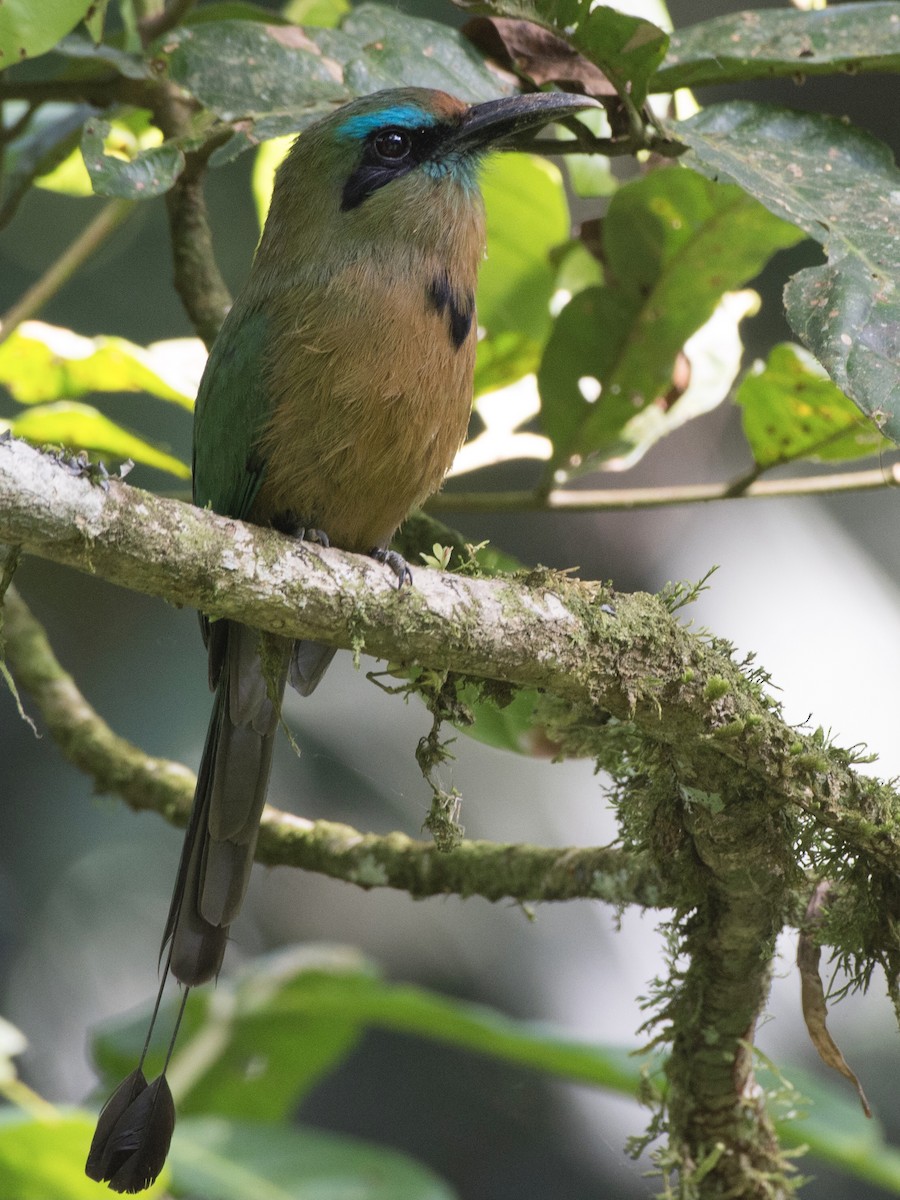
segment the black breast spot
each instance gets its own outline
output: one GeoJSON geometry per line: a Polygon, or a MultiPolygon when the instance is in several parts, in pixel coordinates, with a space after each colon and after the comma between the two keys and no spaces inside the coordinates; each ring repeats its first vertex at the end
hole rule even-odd
{"type": "Polygon", "coordinates": [[[461,297],[451,286],[448,276],[445,272],[434,277],[427,290],[428,303],[439,314],[447,314],[450,336],[457,351],[463,344],[469,335],[475,312],[474,296],[470,291],[461,297]]]}

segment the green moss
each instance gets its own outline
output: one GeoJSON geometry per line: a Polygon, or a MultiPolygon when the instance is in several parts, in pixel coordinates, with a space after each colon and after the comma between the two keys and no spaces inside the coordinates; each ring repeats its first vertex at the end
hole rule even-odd
{"type": "Polygon", "coordinates": [[[708,679],[703,692],[704,698],[708,701],[714,701],[721,698],[726,695],[731,691],[731,684],[729,680],[719,675],[712,675],[708,679]]]}
{"type": "Polygon", "coordinates": [[[745,731],[746,726],[745,721],[741,718],[736,718],[717,728],[713,731],[713,736],[721,740],[724,740],[737,737],[745,731]]]}

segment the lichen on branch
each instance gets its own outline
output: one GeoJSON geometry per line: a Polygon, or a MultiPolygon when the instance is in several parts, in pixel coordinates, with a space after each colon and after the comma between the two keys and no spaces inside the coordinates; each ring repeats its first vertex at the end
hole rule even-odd
{"type": "MultiPolygon", "coordinates": [[[[664,1161],[700,1196],[784,1197],[793,1186],[754,1083],[749,1045],[767,995],[777,933],[804,909],[810,877],[827,872],[839,897],[820,932],[864,980],[874,963],[896,964],[899,921],[878,919],[897,908],[895,879],[900,862],[900,797],[894,788],[855,771],[858,754],[787,726],[759,668],[736,659],[728,643],[684,628],[675,613],[685,594],[629,595],[544,569],[486,579],[418,568],[414,586],[398,591],[389,575],[369,559],[313,545],[140,491],[114,478],[99,484],[20,442],[0,440],[0,541],[141,592],[284,636],[309,638],[416,667],[538,691],[537,720],[561,757],[588,756],[612,775],[621,839],[616,848],[554,848],[463,842],[447,853],[397,833],[380,839],[345,827],[267,812],[258,849],[262,861],[294,863],[366,886],[398,886],[417,896],[442,893],[551,900],[579,897],[671,908],[676,964],[658,994],[656,1037],[671,1043],[666,1111],[670,1140],[664,1161]]],[[[78,689],[48,665],[39,634],[8,593],[5,636],[9,661],[20,687],[35,697],[52,728],[52,696],[63,697],[57,739],[105,785],[183,822],[192,783],[184,768],[145,759],[80,707],[78,689]],[[144,770],[150,762],[160,792],[154,796],[144,770]]]]}

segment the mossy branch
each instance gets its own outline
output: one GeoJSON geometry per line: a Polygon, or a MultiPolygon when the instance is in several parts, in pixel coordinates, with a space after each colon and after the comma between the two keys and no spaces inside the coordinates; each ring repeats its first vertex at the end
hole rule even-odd
{"type": "MultiPolygon", "coordinates": [[[[336,877],[364,888],[383,887],[398,888],[417,898],[436,895],[480,896],[489,900],[550,901],[589,898],[620,904],[660,905],[673,900],[660,889],[657,873],[649,861],[617,848],[551,848],[469,841],[450,853],[440,853],[433,843],[417,841],[399,833],[382,836],[364,834],[348,826],[328,821],[312,821],[268,807],[265,812],[255,858],[269,866],[288,865],[336,877]]],[[[156,811],[177,826],[186,825],[196,776],[181,764],[151,756],[114,733],[89,703],[55,657],[44,630],[14,587],[8,588],[2,612],[7,662],[19,687],[31,698],[64,756],[93,779],[98,791],[119,794],[134,811],[156,811]]]]}
{"type": "MultiPolygon", "coordinates": [[[[603,586],[540,569],[518,577],[475,579],[419,568],[412,588],[396,589],[392,575],[368,558],[291,540],[282,535],[138,490],[114,479],[103,488],[19,441],[0,442],[0,540],[124,587],[287,636],[306,637],[386,658],[539,689],[566,702],[573,714],[571,728],[600,728],[611,714],[653,744],[675,748],[690,785],[713,794],[734,785],[749,793],[764,788],[774,806],[794,805],[875,865],[900,870],[900,797],[892,787],[853,771],[853,755],[786,725],[758,677],[746,674],[725,643],[691,632],[675,619],[660,596],[618,594],[603,586]]],[[[582,753],[596,753],[589,737],[582,753]]]]}
{"type": "MultiPolygon", "coordinates": [[[[674,907],[678,954],[686,956],[658,996],[663,1040],[672,1041],[667,1106],[671,1141],[662,1168],[675,1170],[698,1197],[730,1195],[769,1199],[788,1195],[790,1179],[753,1081],[748,1043],[766,996],[777,932],[792,919],[810,867],[845,880],[847,896],[823,935],[859,961],[892,961],[896,879],[900,858],[900,797],[893,788],[854,771],[855,755],[786,725],[761,673],[735,661],[730,645],[687,630],[674,616],[678,596],[618,595],[608,588],[540,569],[513,577],[476,579],[418,568],[413,586],[398,591],[391,576],[369,559],[311,545],[131,488],[115,478],[100,485],[55,457],[10,439],[0,442],[0,540],[126,587],[287,636],[305,637],[399,661],[540,690],[543,724],[564,755],[589,755],[616,775],[624,850],[560,850],[466,842],[448,854],[396,834],[379,839],[339,826],[269,812],[263,827],[259,857],[333,874],[363,886],[396,886],[418,895],[452,892],[539,900],[582,896],[674,907]]],[[[16,626],[18,600],[11,598],[7,622],[10,661],[20,685],[36,696],[68,686],[18,658],[34,635],[16,626]]],[[[183,821],[192,783],[182,768],[149,760],[156,793],[152,805],[183,821]]],[[[113,736],[71,693],[62,708],[86,725],[76,740],[127,764],[134,749],[113,736]]],[[[127,780],[95,773],[99,782],[148,797],[140,761],[127,780]]]]}

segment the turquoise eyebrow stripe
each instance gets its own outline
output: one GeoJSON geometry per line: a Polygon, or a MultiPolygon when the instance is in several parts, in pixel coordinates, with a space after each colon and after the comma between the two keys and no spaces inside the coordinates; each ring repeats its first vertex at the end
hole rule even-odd
{"type": "Polygon", "coordinates": [[[431,114],[415,106],[409,105],[397,105],[376,111],[351,117],[338,127],[337,132],[340,136],[362,140],[374,130],[391,125],[407,128],[414,128],[436,124],[436,118],[431,114]]]}

